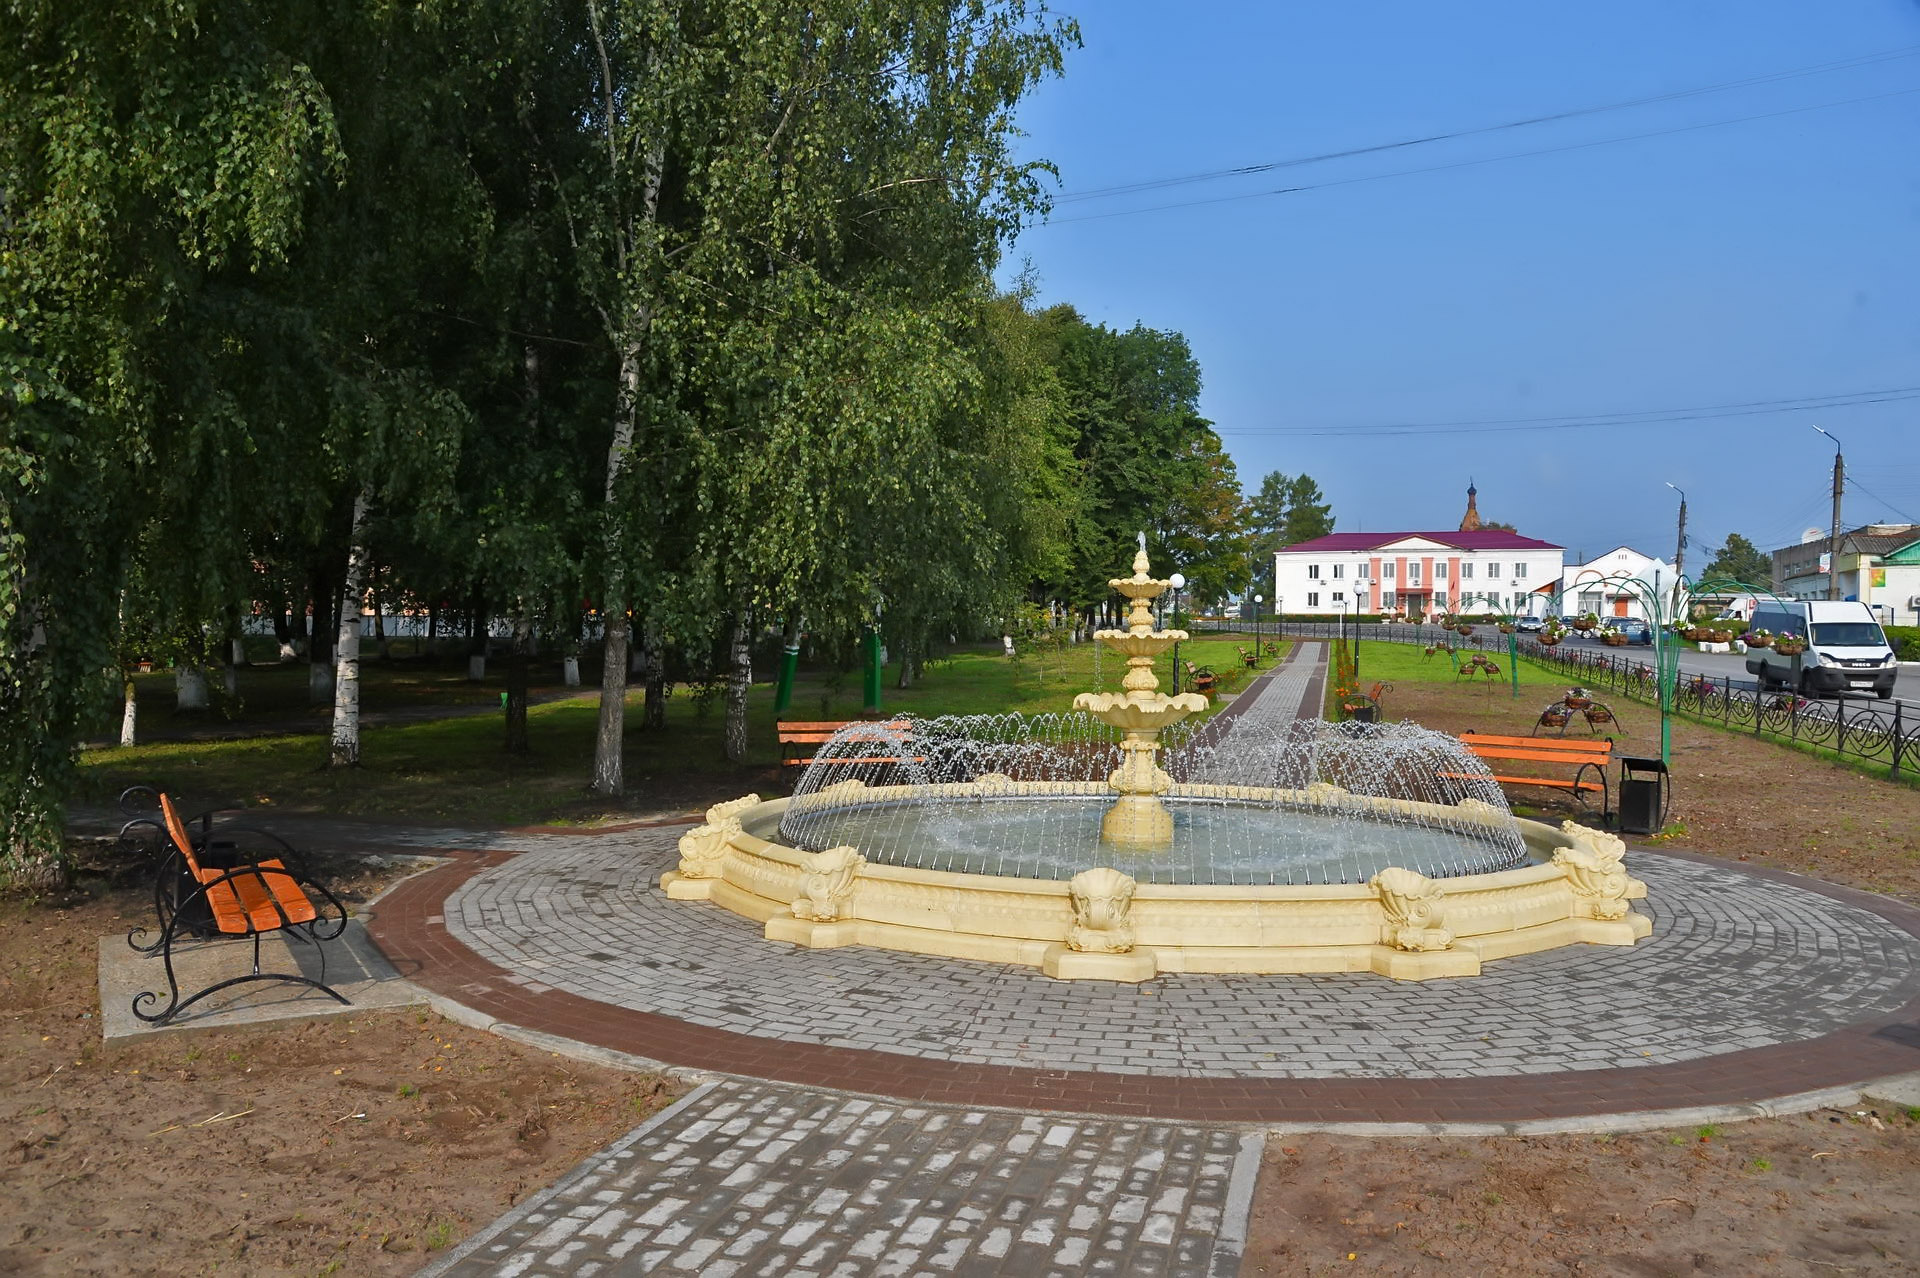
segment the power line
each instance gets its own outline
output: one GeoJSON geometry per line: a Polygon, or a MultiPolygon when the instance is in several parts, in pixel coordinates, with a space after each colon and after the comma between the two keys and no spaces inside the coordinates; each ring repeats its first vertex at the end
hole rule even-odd
{"type": "Polygon", "coordinates": [[[1850,476],[1845,479],[1846,484],[1870,499],[1880,502],[1886,509],[1912,523],[1920,523],[1919,519],[1895,506],[1890,502],[1867,489],[1850,476]]]}
{"type": "Polygon", "coordinates": [[[1519,129],[1538,125],[1835,71],[1853,69],[1908,57],[1920,51],[1920,44],[1753,76],[1731,81],[1468,128],[1359,147],[1164,178],[1144,180],[1060,194],[1055,202],[1062,204],[1101,199],[1207,181],[1246,176],[1351,157],[1388,152],[1441,142],[1519,129]]]}
{"type": "Polygon", "coordinates": [[[1527,418],[1471,419],[1424,423],[1388,423],[1343,427],[1214,428],[1222,436],[1275,436],[1290,437],[1437,436],[1543,430],[1565,430],[1598,427],[1629,427],[1771,414],[1831,410],[1920,398],[1920,385],[1785,399],[1734,402],[1702,406],[1527,418]]]}
{"type": "Polygon", "coordinates": [[[1040,226],[1054,226],[1292,194],[1484,165],[1510,160],[1542,156],[1721,127],[1758,120],[1776,118],[1920,93],[1920,87],[1901,90],[1644,132],[1507,154],[1336,180],[1122,210],[1047,220],[1040,226]]]}

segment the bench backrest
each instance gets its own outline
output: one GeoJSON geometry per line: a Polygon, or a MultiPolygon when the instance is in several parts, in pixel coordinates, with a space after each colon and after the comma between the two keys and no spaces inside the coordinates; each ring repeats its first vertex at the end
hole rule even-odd
{"type": "Polygon", "coordinates": [[[1578,741],[1528,737],[1508,737],[1463,732],[1459,738],[1477,757],[1561,760],[1568,762],[1606,764],[1615,745],[1612,738],[1578,741]]]}
{"type": "Polygon", "coordinates": [[[835,732],[850,726],[867,726],[877,730],[873,739],[886,739],[884,734],[905,732],[909,725],[905,720],[879,721],[854,720],[850,721],[789,721],[776,723],[778,738],[781,743],[823,743],[831,738],[835,732]]]}
{"type": "Polygon", "coordinates": [[[186,830],[184,822],[174,804],[165,792],[160,792],[159,801],[164,823],[170,837],[191,871],[198,877],[202,871],[194,851],[192,842],[186,830]]]}

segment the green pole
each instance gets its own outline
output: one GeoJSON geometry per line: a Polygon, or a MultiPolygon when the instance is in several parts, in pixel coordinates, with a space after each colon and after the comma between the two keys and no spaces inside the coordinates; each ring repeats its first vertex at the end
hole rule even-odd
{"type": "Polygon", "coordinates": [[[878,627],[870,628],[865,638],[867,653],[863,712],[879,712],[881,708],[882,667],[881,662],[881,637],[878,627]]]}
{"type": "Polygon", "coordinates": [[[796,642],[784,646],[777,678],[774,702],[774,712],[776,716],[786,711],[791,703],[800,649],[796,642]]]}
{"type": "Polygon", "coordinates": [[[1509,667],[1511,683],[1512,698],[1517,699],[1520,694],[1520,689],[1518,675],[1518,666],[1517,631],[1510,631],[1507,635],[1509,651],[1509,667]]]}

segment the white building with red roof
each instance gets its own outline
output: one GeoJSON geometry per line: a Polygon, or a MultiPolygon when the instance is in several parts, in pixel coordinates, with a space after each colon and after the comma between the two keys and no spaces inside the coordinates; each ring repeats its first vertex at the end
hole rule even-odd
{"type": "Polygon", "coordinates": [[[1423,617],[1449,611],[1543,615],[1563,576],[1566,548],[1511,532],[1480,527],[1471,487],[1468,514],[1460,530],[1333,533],[1283,547],[1274,554],[1272,609],[1290,614],[1326,615],[1403,613],[1423,617]]]}

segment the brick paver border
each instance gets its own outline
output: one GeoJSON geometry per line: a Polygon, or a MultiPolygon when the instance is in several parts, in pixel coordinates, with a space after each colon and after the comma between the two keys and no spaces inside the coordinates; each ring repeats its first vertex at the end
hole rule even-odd
{"type": "MultiPolygon", "coordinates": [[[[1463,1122],[1511,1123],[1617,1113],[1751,1104],[1920,1070],[1920,997],[1895,1012],[1799,1043],[1747,1049],[1675,1064],[1475,1078],[1297,1079],[1161,1076],[982,1065],[746,1035],[596,1001],[550,987],[527,988],[523,979],[481,957],[454,937],[443,921],[444,902],[469,879],[518,852],[453,853],[451,863],[405,881],[377,901],[368,931],[403,976],[448,999],[504,1023],[678,1066],[782,1082],[948,1104],[999,1106],[1212,1123],[1463,1122]]],[[[1719,858],[1663,850],[1638,854],[1676,857],[1794,885],[1875,914],[1920,937],[1920,910],[1888,898],[1781,871],[1730,864],[1719,858]]]]}

